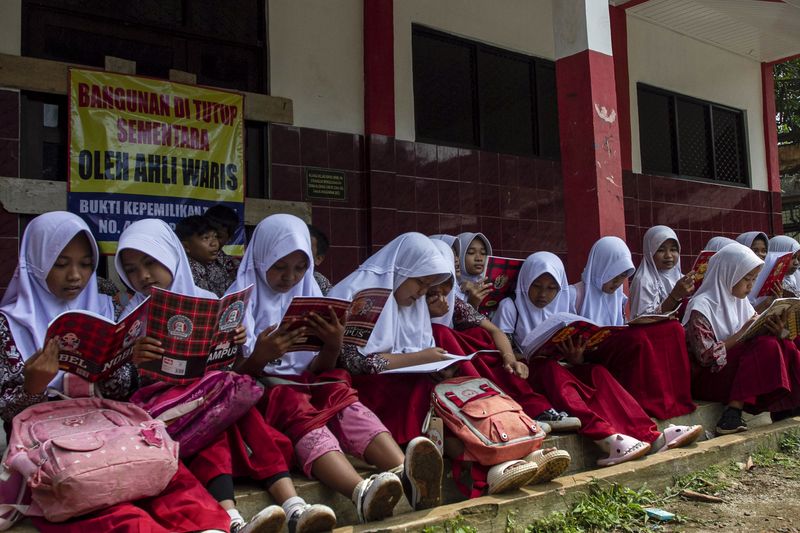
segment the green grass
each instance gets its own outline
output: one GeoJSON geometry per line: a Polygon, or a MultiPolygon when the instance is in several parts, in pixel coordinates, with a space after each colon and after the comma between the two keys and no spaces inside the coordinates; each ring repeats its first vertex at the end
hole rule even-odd
{"type": "Polygon", "coordinates": [[[477,528],[468,524],[463,516],[459,515],[456,517],[447,521],[442,525],[430,526],[422,529],[422,533],[478,533],[477,528]]]}

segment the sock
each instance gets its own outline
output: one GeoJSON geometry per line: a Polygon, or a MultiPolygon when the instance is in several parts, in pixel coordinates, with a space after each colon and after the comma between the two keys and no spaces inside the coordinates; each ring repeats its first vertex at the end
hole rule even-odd
{"type": "Polygon", "coordinates": [[[298,496],[294,496],[289,498],[282,503],[282,507],[288,520],[290,519],[293,513],[297,511],[302,509],[306,504],[304,499],[298,496]]]}
{"type": "Polygon", "coordinates": [[[244,525],[245,521],[242,516],[238,510],[234,508],[235,509],[230,509],[226,510],[231,520],[231,524],[238,523],[244,525]]]}
{"type": "Polygon", "coordinates": [[[363,486],[367,483],[367,480],[361,480],[356,486],[353,491],[353,493],[351,496],[351,500],[354,504],[358,505],[358,500],[361,494],[361,490],[363,486]]]}
{"type": "Polygon", "coordinates": [[[404,464],[401,464],[387,471],[390,473],[392,473],[400,477],[404,470],[404,464]]]}

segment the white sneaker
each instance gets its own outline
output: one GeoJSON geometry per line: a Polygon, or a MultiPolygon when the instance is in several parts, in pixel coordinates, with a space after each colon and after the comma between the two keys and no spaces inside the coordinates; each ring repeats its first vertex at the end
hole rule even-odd
{"type": "Polygon", "coordinates": [[[281,507],[276,505],[272,505],[260,510],[247,524],[243,524],[238,520],[231,521],[231,533],[278,533],[282,531],[286,518],[285,513],[281,507]]]}
{"type": "Polygon", "coordinates": [[[392,516],[394,508],[403,494],[402,484],[397,475],[389,472],[383,472],[372,476],[360,482],[356,489],[355,501],[357,514],[360,523],[376,521],[392,516]]]}

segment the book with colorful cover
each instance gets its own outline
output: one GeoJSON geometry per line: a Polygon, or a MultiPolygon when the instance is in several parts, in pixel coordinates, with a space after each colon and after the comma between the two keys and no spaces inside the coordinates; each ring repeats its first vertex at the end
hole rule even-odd
{"type": "Polygon", "coordinates": [[[252,285],[240,291],[227,295],[220,299],[210,299],[188,296],[155,287],[149,298],[149,311],[147,321],[147,335],[161,341],[165,354],[160,361],[153,361],[141,364],[139,370],[141,375],[157,380],[179,384],[190,382],[203,376],[207,370],[223,368],[231,364],[239,353],[240,347],[233,342],[238,327],[242,324],[252,289],[252,285]]]}
{"type": "Polygon", "coordinates": [[[546,356],[555,355],[560,355],[558,345],[570,338],[577,340],[584,340],[586,343],[585,350],[595,350],[599,345],[617,332],[625,329],[629,326],[600,326],[585,317],[570,313],[555,313],[546,319],[527,335],[522,344],[524,354],[526,359],[536,355],[546,356]]]}
{"type": "Polygon", "coordinates": [[[499,350],[480,350],[471,354],[465,355],[459,355],[447,353],[445,355],[448,359],[434,362],[381,371],[380,374],[420,373],[432,373],[440,371],[453,365],[463,362],[472,360],[476,356],[482,353],[499,353],[499,350]]]}
{"type": "Polygon", "coordinates": [[[492,256],[489,255],[484,273],[484,278],[493,285],[490,291],[479,304],[478,311],[485,314],[494,312],[502,299],[513,295],[516,286],[516,282],[524,260],[520,259],[492,256]]]}
{"type": "Polygon", "coordinates": [[[717,252],[709,250],[702,250],[696,259],[691,269],[693,273],[694,287],[694,293],[698,290],[703,280],[708,267],[708,260],[717,252]]]}
{"type": "Polygon", "coordinates": [[[787,323],[784,325],[787,331],[786,338],[792,340],[796,339],[800,334],[800,298],[778,298],[763,312],[759,316],[747,329],[738,342],[744,342],[758,336],[768,333],[766,323],[769,317],[774,316],[780,316],[787,312],[787,323]]]}
{"type": "Polygon", "coordinates": [[[147,299],[119,322],[115,322],[92,312],[79,310],[62,313],[53,319],[47,327],[46,342],[55,337],[59,337],[59,369],[79,376],[93,383],[107,378],[120,367],[131,359],[134,342],[144,334],[144,327],[149,306],[149,299],[147,299]]]}
{"type": "Polygon", "coordinates": [[[782,283],[790,268],[794,254],[789,252],[780,257],[775,262],[769,274],[756,297],[759,298],[771,295],[773,288],[777,287],[778,289],[782,291],[782,283]]]}
{"type": "MultiPolygon", "coordinates": [[[[315,313],[324,319],[330,318],[330,307],[339,320],[345,324],[343,341],[361,347],[365,346],[374,327],[391,293],[391,289],[372,288],[362,290],[355,294],[352,301],[328,297],[294,297],[281,320],[281,325],[288,324],[287,331],[291,331],[298,328],[311,325],[309,318],[310,313],[315,313]]],[[[290,351],[318,351],[322,346],[322,342],[318,337],[311,335],[306,337],[291,347],[290,351]]]]}

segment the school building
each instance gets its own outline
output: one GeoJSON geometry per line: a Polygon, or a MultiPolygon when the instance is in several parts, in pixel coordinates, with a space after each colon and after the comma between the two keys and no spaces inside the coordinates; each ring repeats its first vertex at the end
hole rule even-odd
{"type": "Polygon", "coordinates": [[[345,276],[373,251],[403,231],[417,230],[428,234],[482,231],[492,241],[496,255],[523,257],[536,250],[552,250],[565,258],[571,280],[576,280],[592,242],[602,235],[622,235],[637,254],[644,230],[656,223],[676,229],[687,255],[696,254],[713,234],[732,236],[748,230],[782,233],[781,202],[772,66],[800,53],[800,0],[226,0],[139,0],[130,3],[95,0],[4,0],[0,7],[0,290],[5,287],[15,267],[21,229],[33,215],[66,206],[67,126],[67,67],[78,65],[245,91],[247,183],[246,222],[251,225],[267,214],[283,210],[304,216],[329,235],[333,245],[321,270],[335,281],[345,276]]]}

